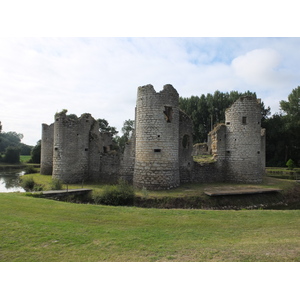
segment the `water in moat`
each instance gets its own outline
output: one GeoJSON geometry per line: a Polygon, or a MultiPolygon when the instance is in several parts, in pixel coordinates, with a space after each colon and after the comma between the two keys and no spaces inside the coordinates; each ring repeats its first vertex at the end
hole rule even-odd
{"type": "Polygon", "coordinates": [[[25,192],[25,191],[20,185],[20,176],[24,175],[25,171],[20,169],[3,169],[1,170],[0,171],[0,193],[11,192],[25,192]]]}

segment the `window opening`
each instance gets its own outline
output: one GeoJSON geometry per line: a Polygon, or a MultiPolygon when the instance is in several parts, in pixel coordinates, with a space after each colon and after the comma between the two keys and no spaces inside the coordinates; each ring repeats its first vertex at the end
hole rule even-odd
{"type": "Polygon", "coordinates": [[[187,149],[188,149],[190,144],[190,140],[189,135],[184,135],[182,141],[182,146],[187,149]]]}
{"type": "Polygon", "coordinates": [[[242,124],[245,124],[243,125],[247,124],[247,118],[248,117],[244,116],[242,118],[242,124]]]}
{"type": "Polygon", "coordinates": [[[171,123],[173,115],[173,112],[172,107],[168,106],[165,106],[165,110],[163,112],[165,115],[166,121],[169,123],[171,123]]]}
{"type": "Polygon", "coordinates": [[[161,149],[154,149],[154,152],[161,152],[161,149]]]}

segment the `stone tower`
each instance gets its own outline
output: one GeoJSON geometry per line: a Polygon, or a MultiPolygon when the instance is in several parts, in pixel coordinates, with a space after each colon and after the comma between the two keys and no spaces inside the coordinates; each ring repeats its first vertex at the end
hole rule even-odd
{"type": "Polygon", "coordinates": [[[249,96],[245,96],[240,98],[235,102],[225,112],[226,138],[225,154],[227,170],[226,180],[242,182],[261,182],[262,178],[265,151],[262,142],[260,99],[256,99],[249,96]]]}
{"type": "Polygon", "coordinates": [[[165,85],[162,91],[157,94],[152,85],[147,85],[138,88],[136,110],[135,135],[136,140],[135,151],[135,161],[133,179],[134,186],[138,188],[146,188],[152,190],[167,189],[176,187],[180,185],[179,166],[179,95],[172,85],[165,85]]]}
{"type": "Polygon", "coordinates": [[[53,178],[56,178],[66,183],[76,183],[88,180],[96,179],[95,176],[99,175],[100,164],[99,155],[100,151],[99,144],[99,129],[98,122],[92,118],[91,114],[84,114],[77,119],[71,119],[63,112],[55,115],[54,130],[53,171],[53,178]]]}
{"type": "Polygon", "coordinates": [[[53,141],[54,135],[53,137],[54,129],[54,123],[50,124],[52,125],[42,124],[42,132],[41,153],[41,164],[40,173],[43,175],[52,175],[53,159],[53,141]]]}

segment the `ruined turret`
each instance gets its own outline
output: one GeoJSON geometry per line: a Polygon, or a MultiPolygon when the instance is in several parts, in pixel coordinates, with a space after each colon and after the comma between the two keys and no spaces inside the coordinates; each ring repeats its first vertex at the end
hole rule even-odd
{"type": "Polygon", "coordinates": [[[138,88],[136,111],[136,126],[135,135],[136,139],[135,160],[133,183],[136,188],[145,188],[154,190],[167,189],[179,186],[180,182],[179,171],[179,95],[172,85],[165,85],[162,91],[157,94],[152,85],[147,85],[138,88]]]}

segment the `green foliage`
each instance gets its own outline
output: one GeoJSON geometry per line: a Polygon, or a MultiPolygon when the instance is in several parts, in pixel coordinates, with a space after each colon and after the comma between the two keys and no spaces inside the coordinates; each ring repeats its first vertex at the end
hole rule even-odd
{"type": "Polygon", "coordinates": [[[94,200],[96,204],[100,204],[116,206],[121,206],[132,205],[135,195],[134,190],[132,186],[123,181],[120,181],[118,185],[111,185],[105,186],[102,193],[101,194],[97,194],[94,196],[94,200]]]}
{"type": "Polygon", "coordinates": [[[295,166],[295,164],[293,160],[291,159],[289,159],[286,164],[286,166],[287,166],[289,170],[293,170],[295,166]]]}
{"type": "Polygon", "coordinates": [[[117,134],[119,132],[116,129],[116,127],[109,126],[109,124],[107,120],[105,119],[97,119],[98,125],[99,123],[99,128],[100,132],[104,132],[111,133],[111,136],[113,136],[117,134]]]}
{"type": "Polygon", "coordinates": [[[25,174],[32,174],[37,173],[37,170],[31,165],[27,165],[25,169],[25,174]]]}
{"type": "Polygon", "coordinates": [[[50,185],[51,190],[62,190],[62,186],[63,184],[61,180],[54,178],[52,178],[50,185]]]}
{"type": "Polygon", "coordinates": [[[21,148],[21,141],[23,137],[23,134],[14,132],[4,132],[0,133],[0,152],[5,152],[6,148],[9,147],[16,147],[21,148]]]}
{"type": "Polygon", "coordinates": [[[31,157],[30,161],[31,163],[35,163],[39,164],[41,160],[41,140],[39,140],[36,145],[36,146],[33,147],[31,153],[31,157]]]}
{"type": "Polygon", "coordinates": [[[34,181],[33,177],[23,177],[21,180],[21,185],[25,190],[26,192],[37,191],[42,191],[43,189],[42,185],[38,184],[34,181]]]}
{"type": "MultiPolygon", "coordinates": [[[[198,96],[192,96],[189,98],[179,98],[179,105],[180,109],[190,116],[193,122],[194,130],[193,143],[205,142],[207,140],[207,136],[209,132],[213,129],[216,124],[225,122],[225,110],[235,101],[241,96],[246,95],[250,95],[256,98],[256,94],[249,91],[244,93],[240,93],[236,91],[232,91],[229,93],[224,93],[219,91],[215,91],[213,95],[209,93],[205,96],[203,93],[200,97],[198,96]]],[[[265,109],[262,102],[262,114],[267,114],[270,110],[270,108],[265,109]]]]}
{"type": "Polygon", "coordinates": [[[124,121],[122,129],[121,129],[123,134],[120,138],[120,136],[116,136],[114,139],[115,142],[122,153],[124,152],[125,147],[126,143],[128,143],[130,139],[134,129],[134,121],[129,119],[124,121]]]}
{"type": "Polygon", "coordinates": [[[9,163],[15,164],[20,162],[20,149],[16,147],[10,146],[8,148],[7,146],[4,157],[4,162],[9,163]]]}

